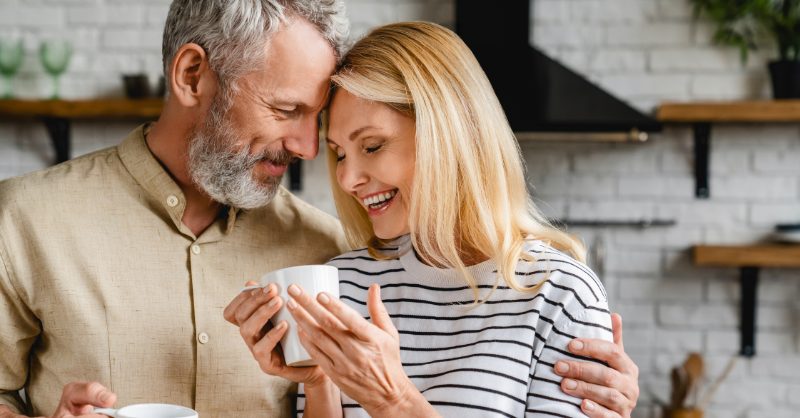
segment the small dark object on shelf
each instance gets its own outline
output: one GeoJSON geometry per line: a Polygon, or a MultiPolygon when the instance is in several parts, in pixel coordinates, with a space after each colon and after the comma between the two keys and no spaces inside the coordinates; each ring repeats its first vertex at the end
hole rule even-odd
{"type": "Polygon", "coordinates": [[[800,231],[800,223],[795,223],[791,224],[779,224],[775,226],[775,230],[781,232],[789,232],[800,231]]]}
{"type": "Polygon", "coordinates": [[[160,76],[154,96],[154,97],[159,98],[164,98],[166,94],[166,81],[164,75],[160,76]]]}
{"type": "Polygon", "coordinates": [[[773,240],[780,242],[794,244],[800,243],[800,223],[794,223],[792,224],[780,224],[776,225],[773,235],[773,240]]]}
{"type": "Polygon", "coordinates": [[[122,75],[123,79],[126,97],[133,99],[140,99],[150,97],[150,86],[148,77],[144,74],[131,74],[129,75],[122,75]]]}

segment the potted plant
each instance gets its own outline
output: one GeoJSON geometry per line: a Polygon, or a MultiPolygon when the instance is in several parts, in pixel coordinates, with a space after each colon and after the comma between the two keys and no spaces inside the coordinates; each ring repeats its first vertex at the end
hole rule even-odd
{"type": "Polygon", "coordinates": [[[748,59],[748,51],[758,49],[758,41],[764,33],[773,40],[777,46],[779,59],[769,62],[769,68],[773,90],[773,95],[776,99],[789,98],[800,98],[800,0],[689,0],[694,7],[696,16],[705,15],[718,25],[712,39],[716,43],[739,48],[744,63],[748,59]]]}

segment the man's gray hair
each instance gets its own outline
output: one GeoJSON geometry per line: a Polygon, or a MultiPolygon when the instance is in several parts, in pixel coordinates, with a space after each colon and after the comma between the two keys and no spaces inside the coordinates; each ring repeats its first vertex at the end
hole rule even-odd
{"type": "Polygon", "coordinates": [[[196,43],[206,51],[211,69],[217,74],[223,91],[236,89],[236,79],[256,69],[264,62],[264,41],[279,28],[281,23],[295,17],[303,18],[313,24],[334,49],[338,61],[343,55],[349,30],[343,0],[174,0],[171,4],[164,31],[162,48],[164,69],[167,77],[175,55],[181,46],[188,43],[196,43]]]}

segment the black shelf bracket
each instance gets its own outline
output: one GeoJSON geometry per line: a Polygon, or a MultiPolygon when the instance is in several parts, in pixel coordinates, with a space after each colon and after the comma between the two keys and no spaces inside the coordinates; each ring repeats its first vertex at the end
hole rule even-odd
{"type": "Polygon", "coordinates": [[[711,123],[697,123],[693,125],[694,137],[694,163],[695,185],[695,197],[703,199],[707,199],[710,197],[709,176],[710,139],[711,131],[711,123]]]}
{"type": "Polygon", "coordinates": [[[759,267],[742,267],[740,270],[740,287],[741,291],[740,320],[741,334],[740,355],[747,357],[753,357],[755,353],[756,312],[757,293],[759,274],[759,267]]]}
{"type": "Polygon", "coordinates": [[[302,191],[302,160],[298,159],[289,165],[288,170],[289,189],[292,191],[302,191]]]}
{"type": "Polygon", "coordinates": [[[49,117],[45,117],[42,119],[49,134],[55,153],[55,160],[54,164],[58,164],[66,161],[71,158],[71,133],[70,120],[63,118],[49,117]]]}

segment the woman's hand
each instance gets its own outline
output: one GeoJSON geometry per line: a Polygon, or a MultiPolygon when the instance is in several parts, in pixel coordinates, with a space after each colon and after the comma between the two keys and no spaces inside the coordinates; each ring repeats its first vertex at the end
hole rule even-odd
{"type": "MultiPolygon", "coordinates": [[[[223,315],[227,321],[239,327],[240,334],[258,363],[262,371],[273,376],[279,376],[300,383],[304,383],[307,389],[326,383],[327,378],[319,367],[290,367],[286,365],[278,343],[288,329],[288,325],[284,320],[273,328],[268,321],[280,310],[283,301],[277,294],[277,288],[273,283],[268,286],[240,293],[225,309],[223,315]]],[[[247,286],[258,284],[254,282],[247,282],[247,286]]]]}
{"type": "Polygon", "coordinates": [[[296,286],[289,286],[288,291],[292,297],[286,305],[298,323],[298,331],[301,343],[329,377],[344,393],[357,402],[372,416],[423,416],[430,417],[438,415],[414,386],[405,373],[400,357],[399,336],[380,298],[380,287],[375,284],[369,288],[368,307],[372,322],[366,320],[350,307],[324,293],[319,294],[316,300],[296,286]]]}
{"type": "Polygon", "coordinates": [[[612,317],[612,326],[614,337],[614,343],[592,339],[575,339],[568,346],[569,350],[575,354],[600,360],[607,363],[608,367],[596,363],[576,361],[558,361],[555,366],[556,373],[566,378],[561,383],[562,390],[566,393],[584,399],[581,405],[582,410],[591,418],[629,418],[636,405],[639,396],[638,375],[638,367],[625,352],[622,337],[622,320],[620,315],[615,313],[612,317]]]}

